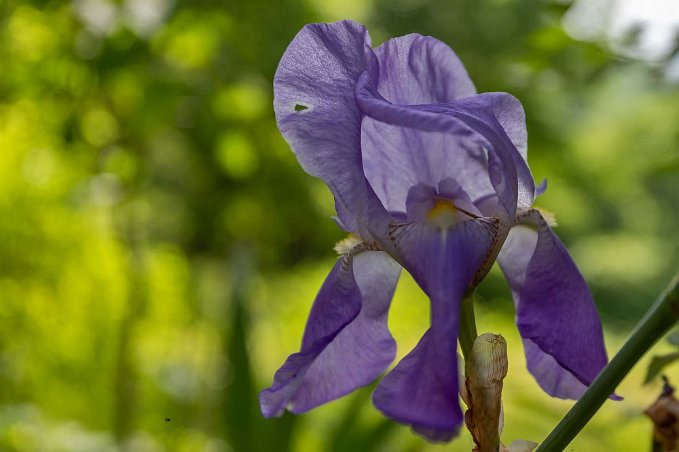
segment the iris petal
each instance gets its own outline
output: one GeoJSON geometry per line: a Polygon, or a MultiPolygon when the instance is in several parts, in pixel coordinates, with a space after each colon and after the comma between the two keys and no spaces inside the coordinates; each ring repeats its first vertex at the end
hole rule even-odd
{"type": "Polygon", "coordinates": [[[365,239],[370,236],[363,229],[368,218],[374,223],[387,215],[363,175],[360,142],[360,130],[361,116],[354,99],[354,86],[359,76],[366,68],[364,53],[370,47],[370,40],[367,30],[361,25],[351,21],[343,21],[331,24],[313,24],[305,26],[293,40],[282,57],[274,78],[274,108],[279,129],[295,153],[301,165],[306,172],[322,179],[331,189],[335,198],[341,223],[353,232],[359,232],[365,239]]]}
{"type": "Polygon", "coordinates": [[[527,134],[525,122],[525,114],[521,103],[514,97],[506,93],[483,93],[478,95],[460,100],[446,107],[450,114],[454,114],[461,118],[494,143],[494,149],[506,150],[513,160],[517,173],[518,192],[517,205],[518,210],[524,210],[531,207],[536,193],[535,183],[527,163],[527,134]],[[507,137],[512,145],[506,141],[507,137]]]}
{"type": "MultiPolygon", "coordinates": [[[[414,349],[405,357],[398,364],[379,384],[373,395],[373,404],[387,416],[398,422],[409,425],[418,433],[433,441],[447,442],[457,435],[464,419],[459,403],[458,391],[457,358],[455,336],[447,335],[443,331],[436,334],[429,329],[414,349]]],[[[448,332],[457,331],[458,324],[456,314],[449,325],[448,332]]]]}
{"type": "Polygon", "coordinates": [[[431,299],[431,326],[414,350],[407,355],[379,384],[373,396],[374,405],[388,416],[400,422],[411,425],[414,430],[434,441],[446,441],[455,436],[463,420],[458,398],[458,380],[456,342],[459,324],[459,303],[475,272],[482,264],[492,244],[495,230],[494,223],[486,219],[475,219],[460,223],[449,229],[442,229],[423,223],[410,223],[395,225],[391,236],[406,268],[431,299]]]}
{"type": "Polygon", "coordinates": [[[392,125],[367,117],[362,122],[363,165],[366,176],[378,197],[389,211],[404,212],[409,188],[419,183],[436,187],[439,182],[448,177],[453,176],[473,199],[496,193],[489,179],[488,158],[482,146],[475,140],[442,132],[421,131],[413,128],[392,125]]]}
{"type": "MultiPolygon", "coordinates": [[[[421,182],[434,187],[444,178],[452,175],[461,183],[473,199],[494,192],[488,177],[487,159],[484,150],[475,143],[448,133],[425,131],[386,124],[368,117],[362,122],[362,144],[364,169],[367,177],[378,196],[389,211],[404,211],[406,197],[409,187],[421,182]]],[[[449,102],[475,94],[475,89],[464,67],[455,54],[447,45],[433,38],[412,34],[406,36],[390,39],[376,49],[375,54],[379,64],[376,86],[381,96],[396,105],[432,104],[449,102]]]]}
{"type": "Polygon", "coordinates": [[[563,244],[553,232],[543,217],[537,211],[533,211],[523,219],[528,226],[517,226],[512,229],[498,259],[512,290],[517,309],[517,322],[524,344],[528,368],[543,389],[552,396],[563,398],[578,398],[608,362],[604,345],[601,324],[588,286],[563,244]]]}
{"type": "Polygon", "coordinates": [[[463,65],[454,52],[444,43],[434,38],[415,34],[411,34],[404,36],[390,39],[374,50],[380,66],[378,86],[380,94],[393,103],[406,105],[419,104],[444,103],[476,94],[476,90],[463,65]]]}
{"type": "Polygon", "coordinates": [[[335,265],[326,279],[315,301],[310,314],[302,343],[301,351],[290,356],[275,375],[273,385],[260,393],[260,404],[265,417],[280,416],[286,408],[295,413],[305,412],[317,406],[345,395],[359,387],[368,384],[387,368],[395,357],[395,344],[387,328],[387,313],[401,268],[383,252],[363,251],[352,258],[342,257],[335,265]]]}
{"type": "MultiPolygon", "coordinates": [[[[393,104],[403,105],[446,104],[465,98],[474,103],[475,88],[459,58],[448,45],[434,38],[422,36],[416,33],[404,36],[391,39],[375,49],[375,55],[379,63],[379,74],[377,82],[377,88],[380,95],[393,104]]],[[[524,111],[518,99],[504,93],[484,93],[481,97],[492,97],[491,101],[484,100],[483,108],[489,108],[525,161],[527,157],[527,136],[524,111]]]]}
{"type": "Polygon", "coordinates": [[[356,98],[359,106],[366,115],[378,121],[396,126],[412,128],[427,132],[444,132],[460,141],[482,147],[488,150],[488,171],[490,180],[499,200],[498,206],[503,208],[496,213],[506,223],[512,221],[515,215],[520,194],[523,203],[531,201],[535,191],[534,182],[525,161],[508,136],[493,112],[499,104],[494,97],[479,95],[459,100],[449,104],[437,104],[406,106],[392,104],[386,100],[377,92],[376,81],[378,74],[367,72],[360,77],[356,87],[356,98]],[[517,171],[517,164],[521,166],[517,171]]]}

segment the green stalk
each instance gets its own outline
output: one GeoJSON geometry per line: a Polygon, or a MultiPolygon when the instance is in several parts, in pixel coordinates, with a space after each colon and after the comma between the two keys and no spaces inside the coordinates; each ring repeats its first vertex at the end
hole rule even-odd
{"type": "Polygon", "coordinates": [[[677,275],[669,286],[646,314],[618,353],[603,370],[583,395],[539,447],[536,452],[552,452],[564,450],[613,392],[621,381],[651,346],[669,331],[679,320],[679,275],[677,275]]]}
{"type": "Polygon", "coordinates": [[[460,320],[459,339],[463,355],[466,361],[468,360],[475,340],[478,335],[476,327],[474,309],[473,304],[474,290],[468,290],[464,295],[462,299],[460,311],[460,320]]]}

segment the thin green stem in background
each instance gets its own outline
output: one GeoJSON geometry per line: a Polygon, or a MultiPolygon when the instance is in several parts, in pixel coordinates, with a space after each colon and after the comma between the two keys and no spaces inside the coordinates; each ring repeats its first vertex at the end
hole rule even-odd
{"type": "Polygon", "coordinates": [[[613,393],[620,382],[647,351],[679,321],[679,275],[677,275],[667,289],[650,309],[618,353],[603,370],[600,374],[579,400],[538,448],[536,452],[551,452],[562,451],[573,439],[587,423],[609,396],[613,393]]]}
{"type": "Polygon", "coordinates": [[[466,361],[468,359],[472,349],[475,340],[478,335],[476,327],[474,309],[473,305],[474,291],[470,290],[465,293],[462,299],[460,311],[460,320],[459,339],[463,355],[466,361]]]}

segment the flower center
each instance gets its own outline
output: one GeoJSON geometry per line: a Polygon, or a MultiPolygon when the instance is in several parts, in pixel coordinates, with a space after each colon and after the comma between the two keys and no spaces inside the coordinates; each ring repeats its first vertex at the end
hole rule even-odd
{"type": "Polygon", "coordinates": [[[427,212],[427,221],[438,227],[445,228],[452,226],[460,221],[457,208],[455,206],[452,201],[446,199],[436,198],[433,207],[427,212]]]}

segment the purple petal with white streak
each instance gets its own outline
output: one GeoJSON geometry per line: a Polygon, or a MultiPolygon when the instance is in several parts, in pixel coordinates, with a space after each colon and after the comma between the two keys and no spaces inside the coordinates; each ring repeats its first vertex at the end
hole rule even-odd
{"type": "Polygon", "coordinates": [[[517,322],[524,344],[528,368],[543,389],[552,396],[562,398],[579,398],[607,363],[607,359],[600,320],[587,284],[562,243],[537,211],[533,211],[524,217],[525,225],[516,226],[511,231],[498,259],[511,288],[517,309],[517,322]]]}
{"type": "Polygon", "coordinates": [[[359,387],[368,384],[386,369],[395,357],[395,344],[387,328],[387,313],[401,268],[384,252],[364,251],[351,258],[342,257],[333,268],[323,285],[317,297],[308,320],[300,352],[290,356],[275,375],[272,387],[260,393],[260,403],[263,415],[268,417],[281,415],[286,408],[295,413],[305,412],[317,406],[345,395],[359,387]]]}

